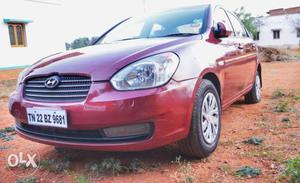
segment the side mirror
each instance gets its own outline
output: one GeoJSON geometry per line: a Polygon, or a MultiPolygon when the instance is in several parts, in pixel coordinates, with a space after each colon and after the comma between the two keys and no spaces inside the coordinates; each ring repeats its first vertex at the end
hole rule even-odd
{"type": "Polygon", "coordinates": [[[228,30],[225,25],[224,23],[220,22],[218,22],[216,26],[214,31],[215,37],[219,39],[220,38],[224,38],[229,37],[232,33],[232,31],[228,30]]]}

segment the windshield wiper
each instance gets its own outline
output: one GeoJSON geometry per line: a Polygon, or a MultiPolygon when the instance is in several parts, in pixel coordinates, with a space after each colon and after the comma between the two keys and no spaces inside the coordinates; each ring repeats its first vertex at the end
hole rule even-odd
{"type": "Polygon", "coordinates": [[[200,35],[196,33],[176,33],[174,34],[170,34],[162,36],[157,36],[160,37],[182,37],[189,36],[200,35]]]}

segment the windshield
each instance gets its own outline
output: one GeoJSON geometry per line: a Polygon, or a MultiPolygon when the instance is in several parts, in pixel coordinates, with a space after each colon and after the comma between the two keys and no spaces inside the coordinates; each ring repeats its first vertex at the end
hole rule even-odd
{"type": "Polygon", "coordinates": [[[104,44],[134,39],[152,38],[172,36],[187,36],[201,34],[206,30],[208,6],[195,6],[195,7],[173,10],[155,14],[145,17],[132,18],[126,21],[115,28],[106,35],[103,39],[99,40],[97,44],[104,44]]]}

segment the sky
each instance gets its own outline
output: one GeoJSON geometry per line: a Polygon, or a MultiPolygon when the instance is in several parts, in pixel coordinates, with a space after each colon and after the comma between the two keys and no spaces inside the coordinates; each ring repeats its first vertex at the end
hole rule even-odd
{"type": "Polygon", "coordinates": [[[26,1],[40,1],[50,3],[49,6],[60,6],[60,12],[54,12],[60,15],[60,21],[67,23],[64,28],[68,30],[64,35],[67,41],[70,41],[78,37],[89,36],[87,37],[101,35],[106,30],[121,20],[131,16],[139,15],[145,12],[161,11],[161,10],[184,6],[207,3],[208,2],[212,2],[223,5],[227,10],[233,11],[243,5],[248,13],[249,12],[256,16],[266,15],[266,12],[272,9],[283,8],[287,8],[296,6],[300,6],[300,0],[273,0],[269,1],[263,0],[212,0],[209,1],[205,0],[83,0],[23,0],[26,1]]]}

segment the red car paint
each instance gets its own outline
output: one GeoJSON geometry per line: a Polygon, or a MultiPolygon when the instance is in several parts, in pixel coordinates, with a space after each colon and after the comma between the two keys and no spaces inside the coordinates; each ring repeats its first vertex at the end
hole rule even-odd
{"type": "Polygon", "coordinates": [[[195,95],[202,79],[213,75],[218,79],[220,96],[223,110],[250,90],[254,82],[256,71],[260,69],[260,64],[257,59],[256,48],[251,37],[232,37],[221,39],[215,39],[213,31],[215,6],[210,5],[207,20],[207,30],[201,35],[186,37],[180,37],[132,40],[110,44],[98,45],[55,55],[44,59],[30,67],[25,74],[24,81],[11,96],[9,102],[9,110],[17,122],[27,124],[26,108],[37,107],[55,108],[66,110],[68,115],[68,130],[91,130],[124,125],[151,122],[153,126],[153,134],[148,138],[141,141],[105,143],[89,143],[49,139],[31,135],[17,129],[19,135],[30,140],[51,145],[71,148],[109,151],[137,151],[155,148],[172,143],[187,137],[189,130],[195,95]],[[166,52],[174,52],[180,59],[180,63],[171,81],[161,87],[150,89],[131,91],[116,91],[109,82],[113,74],[129,64],[146,57],[166,52]],[[36,102],[25,99],[23,95],[24,82],[28,79],[35,76],[50,76],[56,74],[77,74],[90,76],[92,83],[86,99],[80,102],[36,102]]]}

